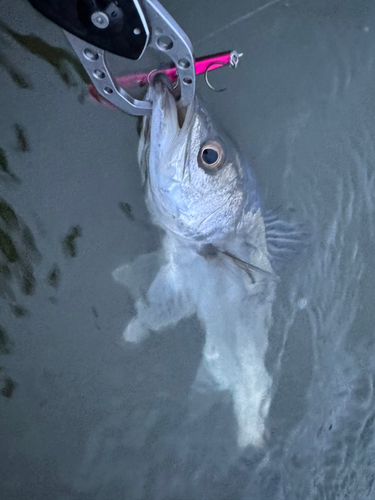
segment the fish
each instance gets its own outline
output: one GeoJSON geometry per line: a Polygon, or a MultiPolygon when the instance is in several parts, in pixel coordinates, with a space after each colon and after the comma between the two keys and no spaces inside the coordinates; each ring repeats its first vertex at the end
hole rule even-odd
{"type": "Polygon", "coordinates": [[[153,223],[164,230],[162,247],[159,251],[140,256],[132,262],[124,264],[113,272],[114,279],[128,288],[135,302],[136,314],[125,327],[124,336],[126,342],[141,343],[150,335],[177,324],[181,319],[196,315],[205,331],[205,341],[200,365],[191,392],[192,396],[224,391],[230,395],[237,424],[237,445],[242,449],[250,445],[258,447],[264,445],[265,425],[272,394],[272,380],[265,365],[265,357],[268,346],[268,332],[273,322],[272,311],[278,277],[275,271],[278,264],[297,252],[302,237],[296,223],[281,220],[273,213],[264,208],[253,170],[236,145],[216,124],[197,96],[184,110],[179,110],[171,84],[164,75],[156,75],[145,97],[152,102],[152,115],[143,117],[138,153],[138,159],[146,194],[146,202],[153,223]]]}

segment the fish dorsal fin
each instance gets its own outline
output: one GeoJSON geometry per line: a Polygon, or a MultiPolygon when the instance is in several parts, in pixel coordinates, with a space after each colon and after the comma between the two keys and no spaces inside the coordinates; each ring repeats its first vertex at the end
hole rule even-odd
{"type": "Polygon", "coordinates": [[[277,272],[289,261],[297,257],[300,253],[308,244],[310,234],[304,230],[302,225],[294,221],[289,221],[283,220],[273,211],[265,211],[264,216],[265,232],[268,251],[273,269],[277,272]]]}

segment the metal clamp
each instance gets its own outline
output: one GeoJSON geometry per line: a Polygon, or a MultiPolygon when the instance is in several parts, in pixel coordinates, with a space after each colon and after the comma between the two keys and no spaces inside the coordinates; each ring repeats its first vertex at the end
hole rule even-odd
{"type": "Polygon", "coordinates": [[[181,97],[178,103],[178,107],[185,107],[193,100],[195,93],[195,75],[193,51],[189,38],[157,0],[144,0],[144,10],[148,22],[151,29],[149,46],[155,49],[163,52],[170,57],[177,68],[181,87],[181,97]]]}
{"type": "MultiPolygon", "coordinates": [[[[178,25],[157,0],[142,0],[142,5],[137,0],[133,0],[142,19],[148,39],[148,46],[164,53],[169,56],[177,68],[181,89],[181,96],[178,102],[178,107],[185,107],[191,102],[195,94],[195,76],[193,52],[190,40],[178,25]]],[[[112,104],[127,113],[134,115],[147,115],[152,113],[152,103],[136,99],[119,86],[111,73],[106,60],[106,51],[92,45],[64,30],[68,39],[98,92],[112,104]]],[[[103,20],[98,11],[94,19],[97,24],[99,19],[103,20]]],[[[105,22],[100,24],[104,26],[105,22]]]]}

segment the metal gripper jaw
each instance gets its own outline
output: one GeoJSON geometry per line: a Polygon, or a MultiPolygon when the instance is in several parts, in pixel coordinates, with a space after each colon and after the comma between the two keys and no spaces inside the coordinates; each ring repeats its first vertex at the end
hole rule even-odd
{"type": "Polygon", "coordinates": [[[98,92],[115,106],[132,115],[142,115],[151,114],[152,106],[150,102],[137,100],[120,87],[111,73],[106,60],[106,51],[122,57],[135,60],[141,58],[147,47],[151,47],[168,55],[177,68],[181,90],[181,97],[178,102],[178,107],[185,107],[193,100],[195,92],[195,78],[193,50],[189,39],[174,20],[157,0],[29,0],[32,5],[50,20],[62,28],[98,92]]]}

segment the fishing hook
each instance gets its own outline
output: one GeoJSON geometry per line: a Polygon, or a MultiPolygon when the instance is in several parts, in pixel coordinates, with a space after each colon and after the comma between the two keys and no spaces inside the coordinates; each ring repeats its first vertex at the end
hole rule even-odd
{"type": "MultiPolygon", "coordinates": [[[[153,78],[150,78],[156,75],[155,74],[161,71],[157,69],[153,69],[155,70],[151,70],[147,75],[147,83],[150,84],[151,84],[153,78]]],[[[179,78],[178,76],[174,82],[172,80],[172,90],[174,90],[178,87],[179,83],[179,78]]]]}
{"type": "Polygon", "coordinates": [[[208,87],[212,90],[216,92],[221,92],[226,90],[226,86],[225,88],[217,89],[215,89],[209,81],[208,78],[208,71],[209,71],[211,66],[219,64],[221,64],[221,66],[225,66],[227,64],[221,63],[211,63],[206,69],[204,75],[205,81],[208,87]]]}

